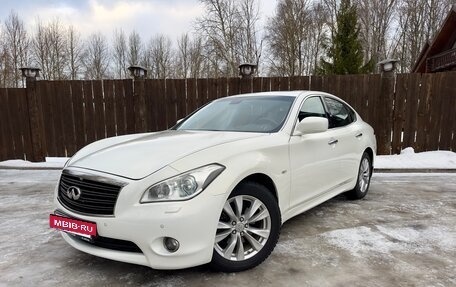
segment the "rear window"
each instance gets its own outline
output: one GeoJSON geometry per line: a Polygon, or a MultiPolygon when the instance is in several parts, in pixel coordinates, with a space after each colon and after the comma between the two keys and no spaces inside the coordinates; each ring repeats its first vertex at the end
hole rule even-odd
{"type": "Polygon", "coordinates": [[[356,120],[355,112],[349,107],[343,103],[333,98],[325,97],[324,99],[329,115],[329,128],[333,128],[342,127],[348,125],[356,120]]]}

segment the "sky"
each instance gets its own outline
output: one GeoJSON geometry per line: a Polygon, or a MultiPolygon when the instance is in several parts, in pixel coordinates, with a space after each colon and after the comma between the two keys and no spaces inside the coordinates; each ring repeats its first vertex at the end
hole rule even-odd
{"type": "MultiPolygon", "coordinates": [[[[183,33],[192,32],[192,24],[195,19],[203,14],[203,7],[198,0],[72,0],[0,0],[0,21],[4,21],[12,9],[15,11],[25,23],[29,31],[33,31],[33,25],[38,19],[43,22],[50,21],[58,18],[62,23],[73,25],[84,37],[94,32],[101,32],[108,37],[112,36],[114,29],[120,28],[128,33],[133,30],[137,31],[143,39],[147,39],[157,34],[169,35],[172,39],[176,39],[183,33]]],[[[259,0],[260,10],[262,14],[262,21],[273,14],[277,0],[259,0]]]]}

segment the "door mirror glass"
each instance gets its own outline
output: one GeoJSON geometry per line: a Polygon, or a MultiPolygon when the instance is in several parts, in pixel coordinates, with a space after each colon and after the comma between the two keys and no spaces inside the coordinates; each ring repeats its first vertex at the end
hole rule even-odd
{"type": "Polygon", "coordinates": [[[294,135],[302,135],[307,134],[324,132],[328,130],[328,120],[327,118],[317,117],[306,117],[296,125],[294,135]]]}

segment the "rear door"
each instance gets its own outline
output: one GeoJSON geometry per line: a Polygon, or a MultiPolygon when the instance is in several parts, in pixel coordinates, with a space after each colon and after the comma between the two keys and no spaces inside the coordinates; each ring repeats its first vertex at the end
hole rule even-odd
{"type": "Polygon", "coordinates": [[[357,177],[359,161],[361,156],[359,137],[363,136],[356,123],[356,113],[346,104],[332,97],[324,96],[324,101],[328,115],[329,123],[329,129],[335,142],[334,147],[334,152],[335,162],[338,172],[334,175],[337,179],[338,184],[345,184],[357,177]]]}

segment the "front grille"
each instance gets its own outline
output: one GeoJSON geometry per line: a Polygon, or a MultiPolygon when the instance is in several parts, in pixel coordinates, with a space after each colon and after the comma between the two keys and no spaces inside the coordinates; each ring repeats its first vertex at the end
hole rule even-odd
{"type": "Polygon", "coordinates": [[[120,251],[139,253],[142,253],[141,249],[134,243],[130,241],[116,239],[105,237],[98,236],[93,238],[94,239],[88,239],[84,237],[77,235],[70,234],[74,238],[79,241],[82,241],[95,246],[108,249],[120,251]]]}
{"type": "Polygon", "coordinates": [[[91,215],[113,215],[116,202],[121,186],[103,182],[100,182],[62,173],[59,185],[58,198],[62,205],[73,211],[91,215]],[[79,198],[75,200],[75,199],[67,195],[67,190],[71,187],[75,187],[79,188],[81,192],[79,198]]]}

